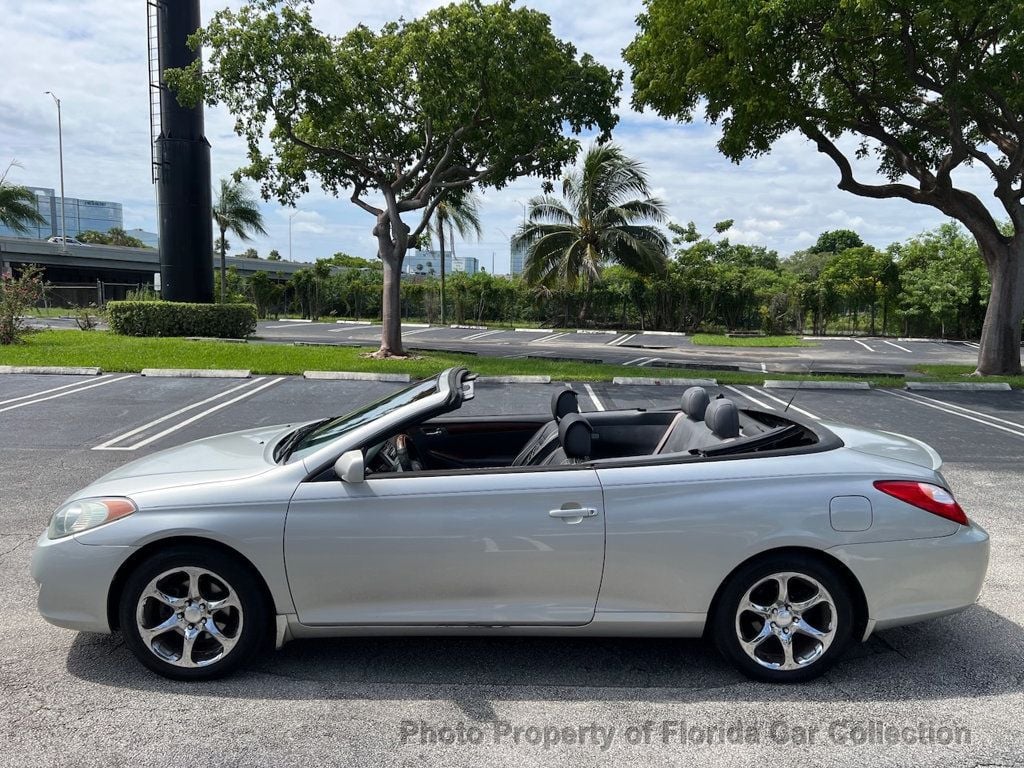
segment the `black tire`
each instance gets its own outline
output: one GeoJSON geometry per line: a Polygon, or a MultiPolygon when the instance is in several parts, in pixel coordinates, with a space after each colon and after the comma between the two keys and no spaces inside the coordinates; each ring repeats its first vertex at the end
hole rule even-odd
{"type": "Polygon", "coordinates": [[[813,679],[828,670],[841,657],[851,638],[854,621],[854,612],[849,588],[837,571],[813,556],[781,553],[766,556],[748,563],[735,572],[723,587],[711,621],[712,637],[721,654],[747,676],[756,680],[775,683],[797,683],[813,679]],[[776,604],[779,594],[770,599],[770,589],[778,589],[768,577],[793,573],[792,579],[787,579],[787,592],[791,599],[810,596],[815,586],[824,588],[831,600],[808,609],[805,614],[788,611],[784,605],[768,617],[747,610],[740,615],[740,604],[750,589],[757,605],[776,604]],[[744,648],[740,636],[751,642],[763,632],[771,633],[755,648],[756,661],[744,648]],[[801,621],[807,629],[831,629],[828,642],[806,635],[800,627],[801,621]],[[786,662],[790,657],[798,666],[788,669],[772,667],[786,662]],[[783,638],[787,638],[791,656],[787,657],[783,638]],[[771,617],[780,620],[773,625],[771,617]]]}
{"type": "MultiPolygon", "coordinates": [[[[207,680],[229,675],[250,660],[270,638],[270,611],[257,576],[248,565],[218,550],[206,547],[177,545],[146,558],[129,576],[122,591],[118,608],[120,627],[127,646],[146,667],[163,676],[178,680],[207,680]],[[233,605],[202,617],[193,625],[188,625],[188,633],[197,633],[190,659],[202,666],[180,666],[184,644],[187,619],[177,619],[181,624],[153,638],[154,650],[144,641],[137,616],[141,611],[151,628],[163,620],[172,621],[177,610],[160,600],[149,598],[141,609],[139,605],[144,590],[162,574],[186,568],[204,572],[197,581],[204,606],[233,592],[239,607],[237,613],[233,605]],[[211,632],[206,632],[207,621],[214,621],[224,640],[220,643],[211,632]],[[224,652],[224,643],[233,643],[228,651],[224,652]]],[[[188,594],[188,572],[172,573],[159,582],[161,590],[176,599],[188,594]]]]}

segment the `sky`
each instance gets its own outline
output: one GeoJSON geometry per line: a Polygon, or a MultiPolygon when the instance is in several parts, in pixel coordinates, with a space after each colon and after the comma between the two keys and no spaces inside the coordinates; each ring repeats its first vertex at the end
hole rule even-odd
{"type": "MultiPolygon", "coordinates": [[[[17,0],[0,1],[0,164],[18,160],[8,179],[16,184],[59,187],[56,108],[46,90],[62,99],[66,195],[123,202],[125,227],[156,230],[155,189],[151,185],[145,3],[141,0],[50,0],[28,3],[17,0]]],[[[734,165],[717,151],[718,129],[706,123],[682,124],[631,110],[628,71],[620,52],[633,38],[642,3],[634,0],[587,4],[585,14],[577,0],[535,0],[525,3],[550,15],[554,33],[611,67],[627,71],[614,141],[645,164],[655,195],[666,201],[672,219],[681,223],[695,221],[700,232],[711,233],[714,223],[731,218],[736,223],[723,236],[734,242],[766,245],[784,256],[811,244],[824,229],[851,228],[878,248],[912,236],[946,221],[936,210],[899,200],[873,201],[838,191],[836,167],[798,134],[784,136],[767,156],[734,165]]],[[[347,201],[316,191],[301,198],[295,212],[270,201],[262,204],[268,236],[233,245],[235,252],[251,245],[264,257],[272,248],[289,258],[289,217],[294,213],[291,250],[296,260],[311,261],[342,251],[369,259],[377,255],[370,216],[347,201]]],[[[510,236],[523,217],[523,203],[540,191],[540,180],[528,178],[482,196],[484,234],[479,242],[456,242],[458,256],[476,256],[487,271],[508,272],[510,236]]],[[[375,28],[392,19],[414,17],[441,3],[422,0],[320,0],[313,7],[314,20],[323,31],[340,35],[360,22],[375,28]]],[[[206,108],[206,134],[211,144],[214,183],[245,163],[245,146],[233,133],[231,116],[222,109],[206,108]]],[[[978,169],[964,169],[955,181],[991,201],[991,182],[978,169]]],[[[875,180],[873,165],[868,161],[856,165],[862,181],[875,180]]],[[[204,19],[225,5],[225,0],[204,0],[204,19]]]]}

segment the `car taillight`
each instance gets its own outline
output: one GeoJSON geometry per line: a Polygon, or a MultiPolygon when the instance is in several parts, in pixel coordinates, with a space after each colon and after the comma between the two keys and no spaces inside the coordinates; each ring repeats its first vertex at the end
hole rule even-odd
{"type": "Polygon", "coordinates": [[[922,482],[906,481],[875,481],[874,486],[879,490],[914,506],[962,525],[968,525],[967,516],[949,491],[937,485],[922,482]]]}

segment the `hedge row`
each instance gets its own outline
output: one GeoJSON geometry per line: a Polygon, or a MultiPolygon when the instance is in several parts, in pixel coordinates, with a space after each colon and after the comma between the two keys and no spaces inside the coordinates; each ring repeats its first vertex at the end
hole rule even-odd
{"type": "Polygon", "coordinates": [[[228,338],[243,338],[255,332],[257,320],[256,307],[251,304],[206,304],[159,301],[113,301],[105,305],[111,330],[118,334],[137,336],[194,336],[228,338]]]}

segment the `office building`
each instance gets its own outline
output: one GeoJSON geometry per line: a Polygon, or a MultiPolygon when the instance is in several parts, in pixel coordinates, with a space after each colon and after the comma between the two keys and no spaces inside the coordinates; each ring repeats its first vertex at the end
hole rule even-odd
{"type": "MultiPolygon", "coordinates": [[[[66,235],[72,237],[88,230],[104,233],[115,227],[123,229],[123,211],[121,203],[67,197],[64,224],[66,235]]],[[[41,224],[29,224],[28,232],[19,232],[0,224],[0,236],[21,237],[44,240],[61,234],[61,198],[53,188],[27,187],[36,195],[38,211],[45,221],[41,224]]]]}
{"type": "Polygon", "coordinates": [[[522,274],[524,270],[525,262],[528,249],[524,245],[517,246],[514,240],[510,244],[510,275],[517,276],[522,274]]]}

